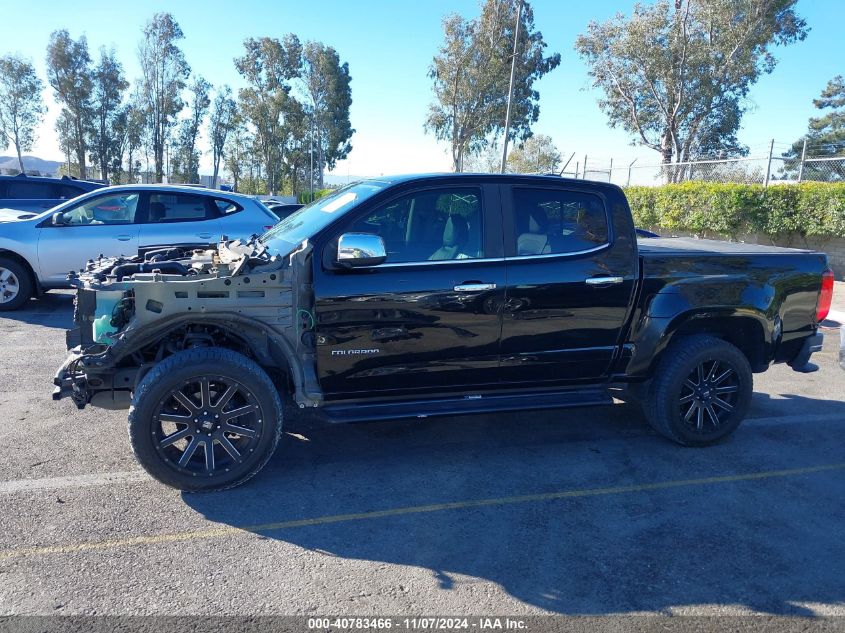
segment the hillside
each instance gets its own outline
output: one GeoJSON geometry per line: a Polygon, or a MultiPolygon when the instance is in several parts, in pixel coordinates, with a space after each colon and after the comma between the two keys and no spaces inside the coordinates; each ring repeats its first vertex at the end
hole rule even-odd
{"type": "MultiPolygon", "coordinates": [[[[27,171],[36,171],[43,175],[54,175],[58,173],[59,169],[63,163],[58,161],[45,160],[37,157],[24,155],[23,157],[24,165],[27,171]]],[[[5,174],[11,172],[15,174],[19,173],[19,168],[18,161],[16,156],[0,156],[0,173],[5,174]]]]}

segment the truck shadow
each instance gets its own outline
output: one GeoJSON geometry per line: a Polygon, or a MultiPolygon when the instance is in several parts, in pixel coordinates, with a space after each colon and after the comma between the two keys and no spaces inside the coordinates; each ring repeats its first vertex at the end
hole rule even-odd
{"type": "MultiPolygon", "coordinates": [[[[252,531],[327,556],[325,570],[341,570],[342,558],[411,568],[375,573],[366,581],[373,592],[396,591],[396,577],[417,578],[396,600],[394,612],[412,609],[421,599],[439,600],[438,592],[458,592],[451,603],[445,593],[437,604],[461,604],[466,612],[513,612],[496,590],[479,590],[478,581],[500,586],[515,602],[566,615],[651,611],[664,612],[702,605],[724,605],[771,614],[812,615],[810,604],[841,604],[845,597],[845,577],[840,573],[845,556],[843,470],[765,476],[757,479],[683,484],[656,489],[639,485],[803,468],[842,462],[841,448],[845,435],[845,403],[792,396],[789,405],[828,412],[832,421],[805,424],[789,415],[776,423],[750,420],[724,443],[707,449],[682,449],[651,432],[634,406],[479,416],[341,426],[302,422],[289,430],[282,448],[264,471],[249,484],[223,493],[183,496],[185,503],[212,521],[252,531]],[[265,531],[250,527],[311,518],[306,524],[265,531]],[[513,496],[551,494],[571,490],[569,498],[514,500],[513,496]],[[583,491],[621,486],[627,490],[592,494],[583,491]],[[420,509],[431,504],[457,504],[448,508],[420,509]],[[466,504],[480,499],[491,500],[487,505],[466,504]]],[[[755,401],[765,402],[765,394],[756,394],[755,401]]]]}
{"type": "Polygon", "coordinates": [[[14,311],[0,312],[0,321],[11,321],[53,328],[66,329],[73,326],[73,306],[74,294],[68,291],[64,292],[51,291],[38,298],[32,299],[21,308],[14,311]]]}

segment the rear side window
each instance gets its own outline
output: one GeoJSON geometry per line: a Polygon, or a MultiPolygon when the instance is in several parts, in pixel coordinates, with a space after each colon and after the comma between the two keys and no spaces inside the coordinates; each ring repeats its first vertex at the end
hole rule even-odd
{"type": "Polygon", "coordinates": [[[515,249],[517,256],[574,253],[591,249],[606,244],[608,240],[607,214],[602,199],[590,193],[552,189],[526,188],[513,188],[514,223],[516,240],[515,249]]]}
{"type": "Polygon", "coordinates": [[[229,215],[238,212],[243,208],[229,200],[215,199],[214,203],[219,212],[220,215],[229,215]]]}
{"type": "Polygon", "coordinates": [[[7,183],[6,197],[12,199],[24,200],[25,199],[54,199],[51,183],[29,182],[13,182],[7,183]]]}
{"type": "Polygon", "coordinates": [[[148,219],[148,223],[163,223],[189,221],[200,221],[216,217],[216,213],[212,209],[209,198],[187,194],[175,193],[154,193],[150,195],[148,219]]]}
{"type": "Polygon", "coordinates": [[[56,185],[55,190],[54,196],[56,199],[67,200],[72,199],[82,194],[83,192],[82,190],[75,187],[70,186],[66,185],[56,185]]]}

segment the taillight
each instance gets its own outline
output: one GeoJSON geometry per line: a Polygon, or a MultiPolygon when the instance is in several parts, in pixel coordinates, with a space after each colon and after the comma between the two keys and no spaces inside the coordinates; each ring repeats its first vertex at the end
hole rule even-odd
{"type": "Polygon", "coordinates": [[[817,323],[821,322],[828,316],[831,307],[834,284],[834,274],[831,268],[827,268],[822,275],[822,283],[817,305],[816,316],[817,323]]]}

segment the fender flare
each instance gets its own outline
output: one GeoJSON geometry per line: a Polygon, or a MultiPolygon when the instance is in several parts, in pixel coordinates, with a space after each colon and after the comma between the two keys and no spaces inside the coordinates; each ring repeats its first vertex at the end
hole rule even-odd
{"type": "Polygon", "coordinates": [[[705,328],[707,321],[730,319],[745,323],[754,322],[762,334],[763,354],[764,359],[772,357],[780,335],[780,318],[770,320],[765,313],[757,309],[748,307],[726,307],[700,308],[690,307],[671,316],[653,316],[650,310],[636,325],[632,334],[634,351],[624,373],[633,377],[649,377],[666,349],[683,328],[692,327],[699,321],[705,328]]]}
{"type": "Polygon", "coordinates": [[[187,325],[212,325],[230,333],[233,337],[245,341],[261,365],[287,369],[295,390],[294,396],[299,406],[318,406],[322,400],[322,394],[316,386],[315,354],[297,354],[290,338],[291,332],[281,332],[256,319],[224,312],[206,312],[200,313],[175,315],[153,325],[149,325],[140,330],[134,330],[131,323],[121,334],[117,341],[100,354],[91,356],[94,363],[104,367],[117,365],[123,358],[187,325]]]}

